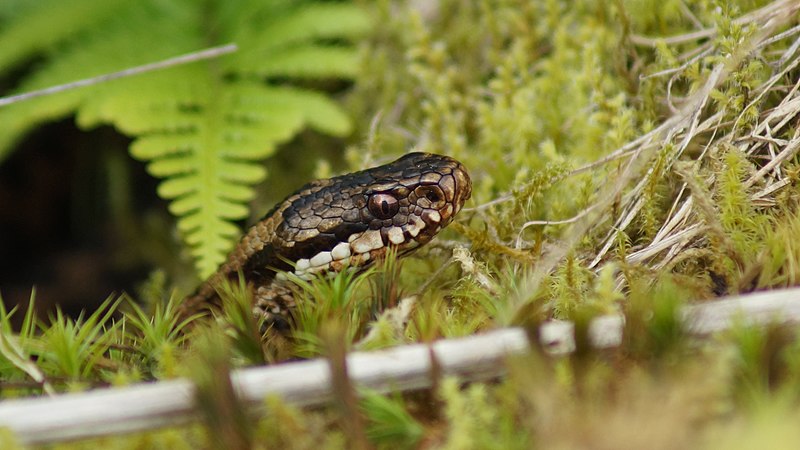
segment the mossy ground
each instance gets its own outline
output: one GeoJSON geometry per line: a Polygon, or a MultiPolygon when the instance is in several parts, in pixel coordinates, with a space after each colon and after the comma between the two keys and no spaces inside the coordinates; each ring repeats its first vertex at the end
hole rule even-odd
{"type": "Polygon", "coordinates": [[[171,378],[192,373],[206,394],[201,406],[207,417],[203,425],[55,446],[59,448],[194,448],[225,444],[235,448],[302,448],[371,446],[392,448],[796,448],[800,443],[800,363],[795,328],[737,329],[703,342],[691,341],[681,332],[676,312],[681,305],[724,295],[796,285],[800,263],[796,146],[798,142],[798,9],[791,1],[619,0],[614,2],[497,0],[410,2],[382,0],[364,5],[379,25],[362,47],[364,66],[344,104],[355,116],[360,140],[345,153],[352,168],[366,167],[412,148],[451,154],[471,169],[474,196],[455,224],[414,257],[389,262],[360,278],[347,275],[300,285],[299,329],[292,340],[273,338],[263,345],[241,289],[231,285],[226,310],[214,326],[196,327],[186,335],[174,318],[175,298],[163,276],[157,273],[136,296],[144,309],[111,299],[100,311],[76,321],[57,315],[47,325],[25,317],[21,331],[12,332],[6,313],[1,316],[6,343],[0,365],[6,396],[171,378]],[[601,353],[582,348],[573,356],[555,359],[536,353],[510,359],[508,377],[493,382],[464,385],[453,379],[440,380],[437,390],[384,396],[365,392],[357,408],[302,410],[266,398],[267,414],[257,420],[216,421],[214,411],[238,409],[209,368],[230,367],[336,353],[331,349],[370,348],[465,335],[500,326],[533,326],[550,317],[574,320],[579,328],[596,314],[626,312],[626,340],[621,348],[601,353]],[[406,323],[375,317],[376,306],[391,307],[412,294],[419,294],[406,323]]]}

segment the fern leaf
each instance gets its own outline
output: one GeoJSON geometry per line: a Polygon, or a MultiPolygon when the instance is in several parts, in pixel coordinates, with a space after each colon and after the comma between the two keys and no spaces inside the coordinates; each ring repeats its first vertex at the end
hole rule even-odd
{"type": "Polygon", "coordinates": [[[352,48],[314,45],[300,47],[294,47],[273,52],[270,58],[254,60],[255,65],[251,67],[245,67],[245,71],[251,72],[262,77],[275,77],[279,76],[303,78],[329,77],[333,75],[340,77],[353,77],[357,73],[359,57],[352,48]]]}
{"type": "Polygon", "coordinates": [[[45,0],[21,15],[10,29],[0,32],[0,61],[15,61],[48,45],[62,46],[20,84],[18,91],[57,84],[158,60],[219,43],[235,41],[241,50],[237,55],[114,81],[0,110],[0,160],[19,137],[40,123],[74,113],[78,124],[85,129],[108,123],[134,138],[129,151],[133,157],[146,162],[149,174],[162,179],[157,194],[170,201],[169,211],[178,218],[177,226],[195,258],[198,274],[205,277],[218,268],[239,232],[233,222],[250,216],[246,203],[254,197],[254,186],[268,176],[260,162],[306,126],[341,137],[351,131],[350,119],[335,102],[321,92],[286,85],[286,78],[351,78],[358,66],[356,50],[345,42],[363,33],[370,24],[364,12],[349,3],[287,2],[279,0],[212,0],[208,2],[144,0],[133,4],[119,0],[79,0],[81,8],[102,8],[106,17],[71,11],[62,18],[82,37],[67,41],[63,32],[48,41],[28,38],[25,50],[8,50],[26,27],[35,28],[56,2],[45,0]],[[281,86],[255,80],[281,76],[281,86]]]}
{"type": "MultiPolygon", "coordinates": [[[[247,40],[256,43],[251,50],[255,52],[260,52],[269,57],[269,52],[282,47],[286,47],[322,39],[331,39],[354,38],[361,36],[373,26],[368,17],[362,9],[347,3],[328,3],[326,4],[310,4],[288,11],[284,15],[277,17],[265,26],[254,31],[252,36],[247,36],[247,40]]],[[[251,59],[252,55],[245,58],[251,59]]]]}
{"type": "Polygon", "coordinates": [[[90,27],[94,24],[106,18],[123,4],[126,0],[110,0],[106,2],[98,2],[94,0],[76,0],[68,2],[56,0],[42,2],[36,7],[25,7],[20,17],[10,17],[11,21],[7,28],[2,31],[2,40],[14,44],[0,46],[0,74],[12,68],[15,63],[28,58],[40,52],[48,50],[53,45],[75,34],[76,30],[90,27]]]}
{"type": "Polygon", "coordinates": [[[288,110],[301,114],[309,126],[319,131],[342,137],[351,131],[351,124],[349,119],[334,102],[327,97],[317,92],[293,88],[274,88],[269,90],[270,101],[281,106],[284,110],[288,110]]]}

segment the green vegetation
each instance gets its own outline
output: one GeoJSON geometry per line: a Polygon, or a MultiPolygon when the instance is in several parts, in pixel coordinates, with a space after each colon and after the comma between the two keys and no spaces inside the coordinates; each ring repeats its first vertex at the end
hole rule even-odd
{"type": "Polygon", "coordinates": [[[241,2],[144,2],[148,7],[84,0],[69,10],[58,2],[42,2],[57,19],[50,24],[41,10],[17,0],[1,8],[0,69],[37,56],[42,64],[17,87],[24,90],[113,70],[232,40],[242,48],[236,55],[0,109],[0,156],[34,125],[73,113],[83,128],[109,122],[134,139],[131,155],[150,161],[151,174],[165,179],[158,193],[168,200],[203,275],[213,269],[235,234],[231,221],[246,216],[253,185],[266,177],[258,162],[306,125],[326,133],[355,135],[343,158],[353,170],[389,159],[411,148],[454,155],[472,171],[473,199],[451,227],[413,257],[387,261],[364,275],[297,282],[298,327],[289,338],[268,331],[262,344],[261,325],[250,315],[247,288],[240,283],[223,288],[224,311],[213,320],[179,323],[174,313],[179,297],[156,274],[136,296],[144,305],[113,297],[98,311],[73,320],[57,313],[48,321],[15,311],[0,310],[0,378],[4,396],[16,396],[191,375],[199,384],[203,424],[58,446],[64,448],[210,447],[224,442],[239,448],[348,448],[366,444],[382,448],[701,448],[796,447],[800,442],[796,424],[800,411],[800,342],[794,327],[738,328],[700,343],[688,340],[677,319],[680,306],[724,295],[797,285],[800,278],[798,119],[800,6],[789,0],[619,0],[611,2],[550,0],[400,1],[311,3],[299,9],[276,0],[273,15],[241,2]],[[626,313],[625,340],[620,348],[598,353],[580,345],[573,357],[555,358],[536,352],[510,359],[508,377],[492,383],[461,384],[457,379],[440,379],[433,390],[385,396],[365,391],[357,408],[350,403],[353,387],[339,380],[336,407],[306,410],[265,398],[266,414],[254,420],[244,416],[221,369],[323,355],[339,362],[345,349],[365,349],[465,335],[508,324],[532,327],[551,317],[574,320],[580,338],[590,318],[607,313],[626,313]],[[215,183],[174,170],[177,159],[220,158],[243,169],[236,175],[214,163],[215,183]],[[306,78],[352,78],[340,104],[310,87],[339,93],[336,88],[306,78]],[[122,55],[117,44],[149,36],[141,52],[122,55]],[[224,205],[214,210],[201,192],[211,192],[224,205]],[[198,26],[198,16],[216,26],[198,26]],[[401,300],[416,295],[413,307],[401,300]]]}

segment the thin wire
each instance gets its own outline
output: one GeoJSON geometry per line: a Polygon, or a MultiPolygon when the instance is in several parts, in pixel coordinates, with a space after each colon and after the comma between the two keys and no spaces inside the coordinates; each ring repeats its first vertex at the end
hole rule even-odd
{"type": "Polygon", "coordinates": [[[42,96],[50,95],[72,89],[101,83],[120,78],[136,75],[143,73],[206,59],[214,58],[219,56],[237,51],[238,49],[237,44],[228,44],[223,46],[214,47],[203,50],[182,55],[157,62],[122,70],[120,71],[80,80],[64,84],[6,97],[0,97],[0,107],[42,96]]]}

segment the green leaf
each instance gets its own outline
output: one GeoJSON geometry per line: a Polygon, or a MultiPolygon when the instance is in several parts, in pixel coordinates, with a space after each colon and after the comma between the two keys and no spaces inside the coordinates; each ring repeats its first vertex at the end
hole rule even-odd
{"type": "Polygon", "coordinates": [[[310,45],[301,47],[293,47],[273,52],[269,58],[254,60],[254,65],[244,69],[262,77],[282,77],[315,78],[335,76],[342,77],[353,77],[358,73],[359,59],[357,52],[351,48],[344,48],[333,46],[310,45]]]}
{"type": "Polygon", "coordinates": [[[269,51],[277,48],[320,39],[335,39],[359,37],[367,32],[372,26],[369,18],[363,10],[351,4],[343,3],[329,3],[325,4],[312,4],[300,7],[290,11],[280,17],[274,17],[269,25],[255,31],[253,36],[247,39],[257,43],[254,47],[254,51],[269,51]]]}
{"type": "Polygon", "coordinates": [[[14,45],[0,45],[0,73],[10,70],[14,64],[48,49],[55,44],[75,34],[80,29],[87,28],[104,19],[126,2],[122,0],[112,0],[101,2],[94,0],[78,0],[67,2],[57,0],[39,1],[37,7],[30,7],[24,10],[21,17],[17,17],[3,30],[2,40],[6,42],[13,42],[14,45]]]}

